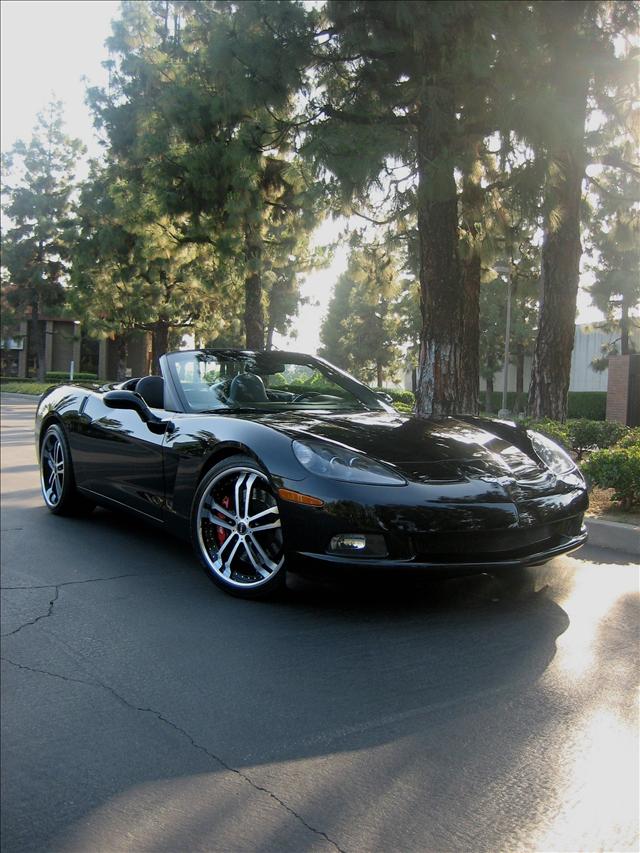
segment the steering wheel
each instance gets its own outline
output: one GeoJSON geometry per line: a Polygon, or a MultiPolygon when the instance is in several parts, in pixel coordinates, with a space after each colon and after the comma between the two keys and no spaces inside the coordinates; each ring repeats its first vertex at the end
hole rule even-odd
{"type": "Polygon", "coordinates": [[[293,398],[291,402],[294,403],[302,402],[306,400],[311,400],[319,395],[315,392],[306,392],[297,395],[293,398]]]}

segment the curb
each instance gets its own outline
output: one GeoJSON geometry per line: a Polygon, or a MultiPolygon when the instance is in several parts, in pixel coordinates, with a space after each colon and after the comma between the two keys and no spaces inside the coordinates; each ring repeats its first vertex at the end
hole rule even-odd
{"type": "Polygon", "coordinates": [[[588,544],[594,546],[622,552],[632,556],[640,557],[640,526],[598,519],[587,518],[585,521],[589,535],[588,544]]]}

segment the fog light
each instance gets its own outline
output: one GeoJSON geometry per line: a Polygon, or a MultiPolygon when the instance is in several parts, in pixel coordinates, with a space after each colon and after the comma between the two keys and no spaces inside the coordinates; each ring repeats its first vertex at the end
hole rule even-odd
{"type": "Polygon", "coordinates": [[[331,550],[362,551],[367,548],[366,536],[357,534],[343,534],[332,537],[330,545],[331,550]]]}
{"type": "Polygon", "coordinates": [[[373,557],[385,557],[388,553],[384,537],[378,534],[339,534],[331,538],[328,550],[334,553],[373,557]]]}

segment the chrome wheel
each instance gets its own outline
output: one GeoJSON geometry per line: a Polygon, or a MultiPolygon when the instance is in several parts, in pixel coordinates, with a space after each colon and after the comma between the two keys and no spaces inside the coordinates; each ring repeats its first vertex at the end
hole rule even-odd
{"type": "Polygon", "coordinates": [[[284,560],[281,524],[278,508],[266,475],[257,469],[245,465],[225,469],[212,478],[203,492],[198,505],[196,522],[198,541],[203,558],[210,571],[226,585],[241,589],[257,588],[270,582],[283,566],[284,560]]]}
{"type": "Polygon", "coordinates": [[[60,503],[63,494],[65,471],[64,451],[61,440],[57,433],[52,430],[46,436],[42,445],[40,470],[42,494],[47,505],[51,508],[56,508],[60,503]]]}

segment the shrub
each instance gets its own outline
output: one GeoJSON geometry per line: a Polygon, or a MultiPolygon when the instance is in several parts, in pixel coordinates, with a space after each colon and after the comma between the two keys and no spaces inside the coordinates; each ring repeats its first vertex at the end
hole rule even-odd
{"type": "Polygon", "coordinates": [[[618,448],[629,448],[640,447],[640,427],[635,427],[633,428],[629,428],[627,432],[616,442],[615,447],[618,448]]]}
{"type": "MultiPolygon", "coordinates": [[[[69,371],[52,371],[45,374],[45,380],[53,382],[64,382],[69,380],[69,371]]],[[[79,372],[74,372],[74,381],[88,381],[97,380],[97,374],[93,373],[79,372]]]]}
{"type": "Polygon", "coordinates": [[[382,388],[380,389],[374,388],[373,391],[382,391],[390,396],[394,403],[398,402],[411,407],[415,406],[415,396],[413,392],[409,390],[394,388],[382,388]]]}
{"type": "Polygon", "coordinates": [[[635,445],[631,447],[615,447],[596,451],[592,453],[581,468],[591,483],[606,489],[614,489],[613,499],[620,502],[622,509],[630,509],[633,505],[640,504],[640,445],[635,445]]]}
{"type": "Polygon", "coordinates": [[[628,426],[612,421],[596,421],[584,419],[567,421],[570,446],[577,455],[578,460],[582,458],[584,451],[595,448],[606,449],[617,443],[628,431],[628,426]]]}
{"type": "Polygon", "coordinates": [[[406,414],[413,414],[413,406],[404,403],[399,401],[393,403],[394,407],[398,412],[406,414]]]}
{"type": "Polygon", "coordinates": [[[30,383],[36,381],[31,378],[22,378],[7,376],[0,376],[0,384],[13,383],[30,383]]]}

